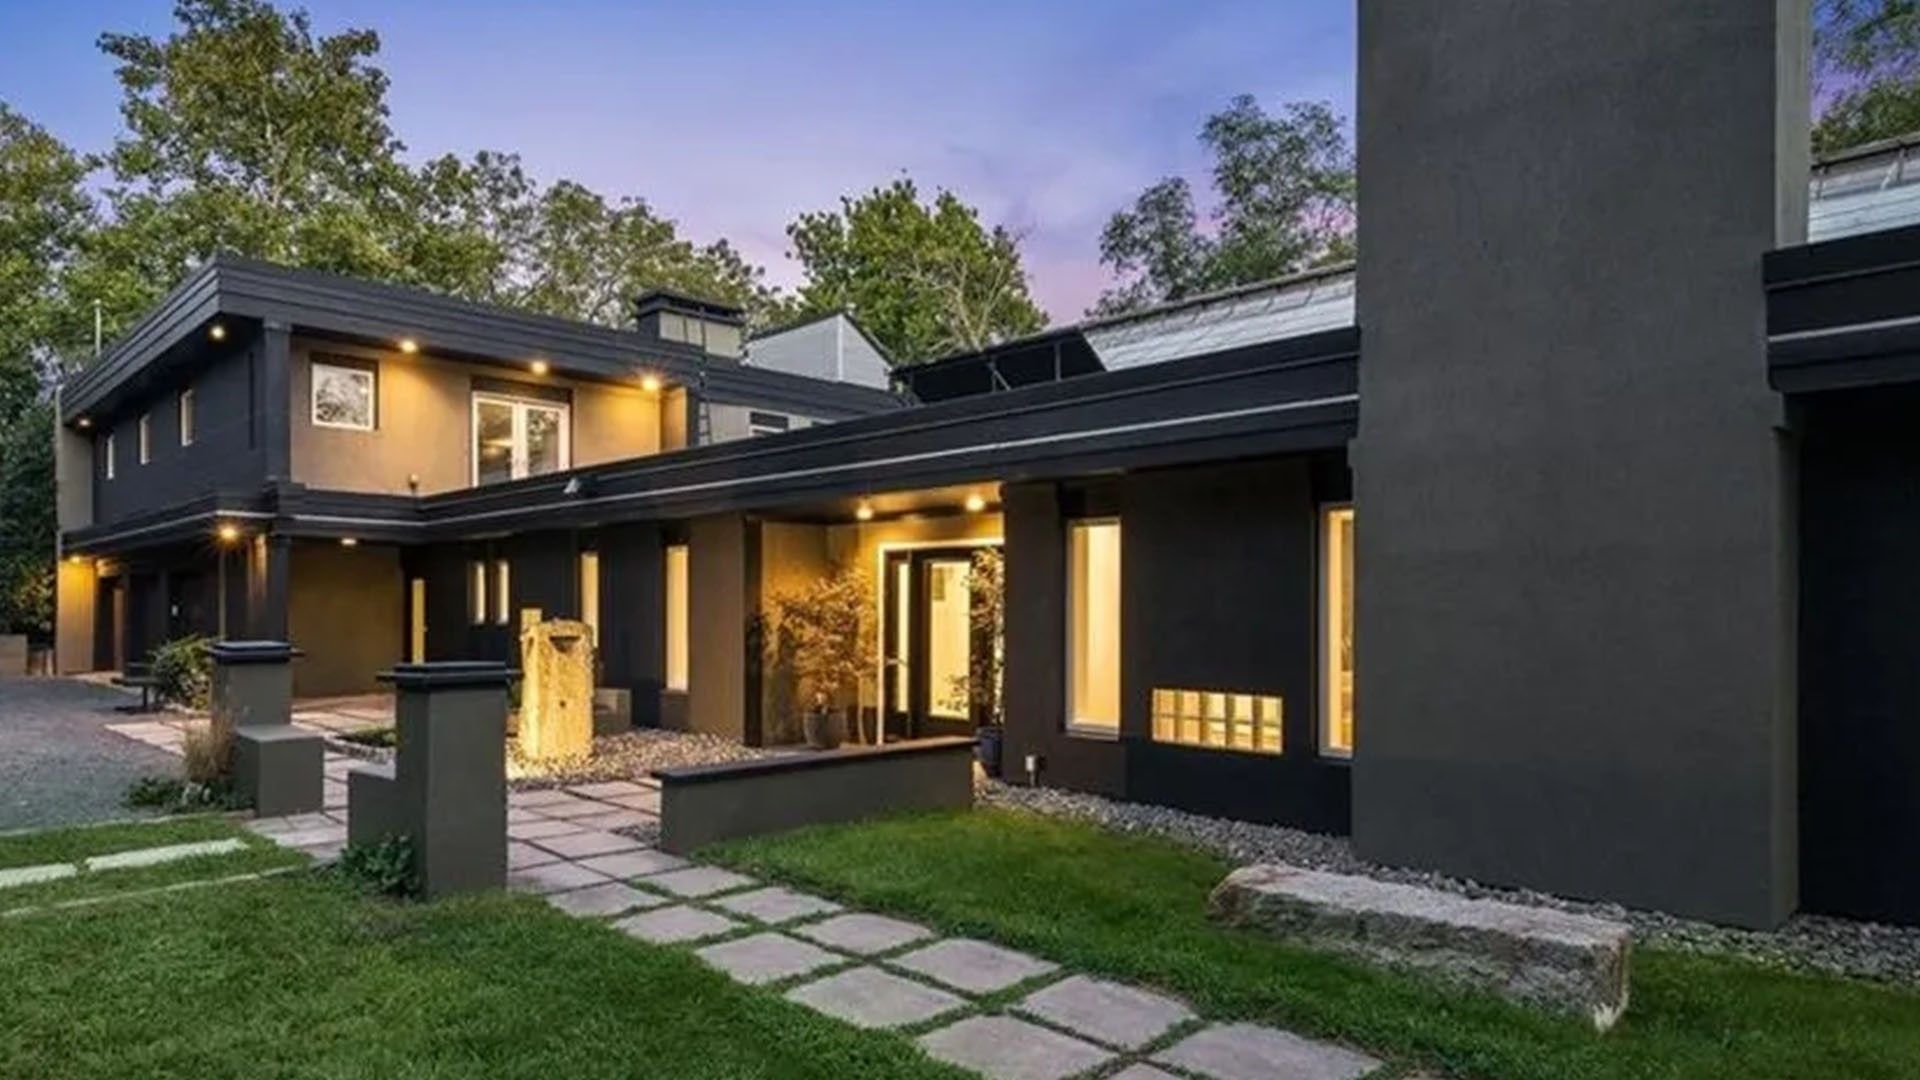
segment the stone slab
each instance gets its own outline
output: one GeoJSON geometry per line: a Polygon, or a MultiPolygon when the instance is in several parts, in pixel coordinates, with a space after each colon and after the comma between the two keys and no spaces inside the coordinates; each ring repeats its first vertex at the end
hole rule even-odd
{"type": "Polygon", "coordinates": [[[1125,1049],[1135,1049],[1148,1044],[1176,1026],[1195,1018],[1189,1006],[1174,998],[1109,981],[1076,975],[1037,991],[1016,1004],[1017,1010],[1093,1040],[1125,1049]]]}
{"type": "Polygon", "coordinates": [[[1061,1080],[1099,1067],[1114,1057],[1110,1050],[1007,1016],[974,1016],[922,1036],[917,1042],[931,1057],[981,1074],[991,1080],[1061,1080]]]}
{"type": "Polygon", "coordinates": [[[715,899],[712,904],[735,914],[743,915],[765,923],[778,924],[809,916],[836,913],[842,910],[841,905],[821,898],[796,892],[777,885],[715,899]]]}
{"type": "Polygon", "coordinates": [[[0,869],[0,889],[16,887],[75,876],[79,869],[71,863],[33,865],[0,869]]]}
{"type": "Polygon", "coordinates": [[[553,819],[543,819],[521,822],[508,822],[507,831],[509,838],[517,840],[533,840],[588,831],[583,827],[568,821],[553,819]]]}
{"type": "Polygon", "coordinates": [[[657,817],[636,810],[624,809],[609,809],[608,812],[564,819],[587,829],[606,831],[656,825],[657,817]]]}
{"type": "Polygon", "coordinates": [[[914,972],[954,989],[973,994],[996,992],[1058,970],[1057,964],[985,942],[968,939],[950,939],[935,943],[890,960],[891,965],[914,972]]]}
{"type": "Polygon", "coordinates": [[[615,923],[615,927],[632,936],[654,944],[673,944],[703,940],[731,932],[742,924],[717,914],[689,906],[677,905],[630,916],[615,923]]]}
{"type": "Polygon", "coordinates": [[[347,826],[330,822],[326,826],[276,834],[269,838],[278,844],[287,847],[303,848],[346,843],[348,838],[347,826]]]}
{"type": "Polygon", "coordinates": [[[871,967],[860,967],[793,988],[785,996],[788,1000],[805,1005],[829,1016],[863,1028],[890,1028],[923,1022],[967,1006],[965,1000],[953,994],[871,967]]]}
{"type": "Polygon", "coordinates": [[[702,960],[740,982],[752,985],[762,985],[809,973],[844,962],[844,958],[812,944],[775,932],[766,932],[705,947],[696,953],[702,960]]]}
{"type": "Polygon", "coordinates": [[[638,794],[611,797],[605,800],[611,804],[632,810],[658,815],[661,807],[661,796],[658,790],[644,790],[638,794]]]}
{"type": "Polygon", "coordinates": [[[607,882],[580,889],[546,894],[547,903],[564,912],[581,917],[605,917],[619,915],[633,910],[657,907],[668,901],[658,895],[638,890],[619,882],[607,882]]]}
{"type": "Polygon", "coordinates": [[[535,808],[540,813],[553,818],[573,818],[606,813],[619,808],[597,800],[583,799],[563,794],[565,801],[554,801],[538,804],[535,808]]]}
{"type": "Polygon", "coordinates": [[[563,861],[509,871],[506,880],[507,888],[512,891],[544,894],[559,891],[577,889],[606,882],[610,879],[605,875],[571,862],[563,861]]]}
{"type": "Polygon", "coordinates": [[[705,897],[757,884],[755,879],[716,867],[692,866],[648,877],[646,883],[648,887],[661,889],[678,896],[693,898],[705,897]]]}
{"type": "Polygon", "coordinates": [[[796,928],[794,932],[822,944],[845,951],[865,956],[880,954],[931,936],[933,932],[924,926],[874,914],[856,912],[835,916],[817,923],[796,928]]]}
{"type": "Polygon", "coordinates": [[[1182,1078],[1146,1063],[1135,1063],[1109,1076],[1105,1080],[1184,1080],[1182,1078]]]}
{"type": "Polygon", "coordinates": [[[568,793],[580,797],[603,800],[616,796],[623,796],[640,794],[648,790],[640,785],[629,781],[606,781],[575,786],[567,789],[568,793]]]}
{"type": "MultiPolygon", "coordinates": [[[[223,839],[161,846],[90,857],[85,860],[85,867],[91,871],[131,868],[157,865],[194,857],[227,854],[246,850],[246,843],[238,838],[223,839]]],[[[275,838],[290,846],[300,846],[287,833],[275,838]]]]}
{"type": "Polygon", "coordinates": [[[1283,1031],[1245,1023],[1211,1026],[1182,1040],[1151,1058],[1154,1062],[1171,1066],[1214,1080],[1267,1080],[1282,1076],[1292,1080],[1355,1080],[1383,1066],[1379,1060],[1335,1045],[1311,1040],[1283,1031]]]}
{"type": "Polygon", "coordinates": [[[508,797],[509,807],[538,807],[550,804],[562,804],[578,802],[577,798],[558,788],[510,792],[508,797]]]}
{"type": "Polygon", "coordinates": [[[640,842],[614,833],[597,831],[584,831],[573,833],[535,838],[532,843],[567,858],[585,858],[636,849],[642,846],[640,842]]]}
{"type": "Polygon", "coordinates": [[[1611,1027],[1627,1007],[1632,930],[1624,924],[1560,911],[1465,897],[1437,890],[1275,864],[1237,868],[1210,894],[1209,915],[1222,924],[1260,929],[1299,946],[1349,956],[1386,967],[1410,971],[1538,1007],[1585,1016],[1599,1031],[1611,1027]]]}
{"type": "Polygon", "coordinates": [[[579,860],[582,865],[615,878],[624,879],[639,878],[685,868],[690,864],[685,859],[649,848],[640,849],[579,860]]]}
{"type": "Polygon", "coordinates": [[[509,871],[525,869],[559,861],[561,856],[545,850],[529,843],[510,841],[507,846],[507,863],[509,871]]]}

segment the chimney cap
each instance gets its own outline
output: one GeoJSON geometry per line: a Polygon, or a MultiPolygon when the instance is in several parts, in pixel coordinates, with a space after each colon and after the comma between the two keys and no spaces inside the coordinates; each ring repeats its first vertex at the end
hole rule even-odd
{"type": "Polygon", "coordinates": [[[710,321],[733,325],[745,325],[744,309],[737,306],[663,289],[651,289],[641,294],[635,301],[635,319],[643,319],[652,314],[668,312],[694,316],[710,321]]]}

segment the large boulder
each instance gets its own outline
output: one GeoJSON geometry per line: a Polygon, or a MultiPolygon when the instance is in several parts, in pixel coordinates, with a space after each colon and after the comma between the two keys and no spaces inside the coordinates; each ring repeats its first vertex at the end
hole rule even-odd
{"type": "Polygon", "coordinates": [[[1612,1026],[1628,1005],[1631,930],[1623,924],[1554,910],[1467,898],[1443,891],[1264,863],[1235,870],[1211,894],[1208,913],[1221,924],[1260,929],[1302,947],[1331,952],[1497,994],[1531,1005],[1581,1015],[1602,1032],[1612,1026]]]}

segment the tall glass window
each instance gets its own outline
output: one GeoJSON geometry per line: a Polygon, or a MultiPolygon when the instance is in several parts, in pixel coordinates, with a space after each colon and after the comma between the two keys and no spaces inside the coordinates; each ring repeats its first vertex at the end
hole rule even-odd
{"type": "Polygon", "coordinates": [[[666,621],[665,682],[668,689],[682,691],[688,690],[689,648],[689,580],[689,549],[685,544],[668,546],[665,550],[665,615],[666,621]]]}
{"type": "Polygon", "coordinates": [[[1321,740],[1322,753],[1333,756],[1349,756],[1354,746],[1354,509],[1350,506],[1327,507],[1322,516],[1322,666],[1323,670],[1321,740]]]}
{"type": "Polygon", "coordinates": [[[589,628],[591,639],[597,650],[599,646],[600,606],[600,565],[597,551],[586,550],[579,553],[580,618],[589,628]]]}
{"type": "Polygon", "coordinates": [[[494,563],[493,599],[495,624],[508,625],[511,619],[511,572],[509,559],[497,559],[494,563]]]}
{"type": "Polygon", "coordinates": [[[1076,521],[1069,525],[1068,549],[1067,612],[1068,725],[1071,729],[1104,734],[1118,734],[1120,711],[1121,571],[1121,525],[1117,519],[1076,521]]]}

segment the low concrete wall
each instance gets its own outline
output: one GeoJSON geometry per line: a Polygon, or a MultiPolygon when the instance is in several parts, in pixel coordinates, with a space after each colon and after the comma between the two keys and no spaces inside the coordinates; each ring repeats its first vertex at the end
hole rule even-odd
{"type": "Polygon", "coordinates": [[[683,855],[711,842],[829,823],[843,822],[903,811],[966,808],[972,805],[973,739],[949,737],[770,758],[752,761],[654,771],[662,790],[661,848],[683,855]]]}

